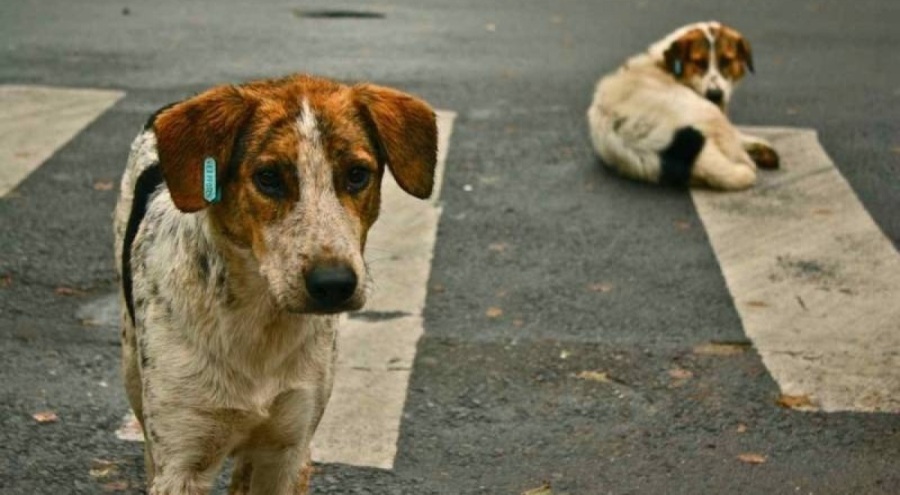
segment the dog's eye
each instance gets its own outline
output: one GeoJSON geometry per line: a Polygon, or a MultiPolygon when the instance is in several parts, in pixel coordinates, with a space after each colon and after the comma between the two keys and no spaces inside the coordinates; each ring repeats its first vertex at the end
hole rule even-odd
{"type": "Polygon", "coordinates": [[[348,170],[346,178],[346,186],[349,193],[356,193],[362,191],[370,182],[372,173],[368,168],[361,166],[353,166],[348,170]]]}
{"type": "Polygon", "coordinates": [[[257,189],[264,195],[274,198],[283,198],[285,195],[285,189],[281,174],[274,167],[265,167],[255,171],[253,175],[253,182],[257,189]]]}

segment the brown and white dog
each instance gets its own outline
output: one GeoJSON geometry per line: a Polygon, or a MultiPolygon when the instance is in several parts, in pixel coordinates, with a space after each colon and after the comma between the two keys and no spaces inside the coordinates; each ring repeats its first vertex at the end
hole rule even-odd
{"type": "Polygon", "coordinates": [[[653,182],[700,185],[723,190],[746,189],[755,183],[757,168],[778,168],[779,158],[772,146],[762,139],[741,134],[731,123],[726,115],[727,107],[736,86],[748,70],[753,72],[753,58],[749,42],[735,30],[716,22],[702,22],[680,28],[653,45],[645,52],[631,58],[615,72],[600,79],[587,114],[592,142],[603,162],[627,177],[653,182]]]}
{"type": "Polygon", "coordinates": [[[398,91],[369,84],[349,86],[323,79],[299,75],[282,79],[218,87],[158,111],[133,143],[115,215],[115,249],[121,282],[123,370],[128,399],[143,428],[149,493],[153,495],[206,494],[227,456],[235,457],[230,493],[266,495],[305,493],[309,475],[309,443],[331,393],[338,313],[362,307],[367,297],[368,277],[363,255],[367,232],[379,215],[380,181],[387,167],[405,191],[421,199],[431,195],[436,161],[437,132],[434,112],[425,102],[398,91]]]}

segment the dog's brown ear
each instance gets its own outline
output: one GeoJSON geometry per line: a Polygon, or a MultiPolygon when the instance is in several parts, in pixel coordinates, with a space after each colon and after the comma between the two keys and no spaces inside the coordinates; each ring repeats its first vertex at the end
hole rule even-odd
{"type": "Polygon", "coordinates": [[[434,110],[426,103],[410,95],[389,88],[368,84],[363,84],[354,87],[357,105],[363,121],[369,121],[373,129],[379,150],[400,187],[409,194],[422,199],[430,196],[434,186],[434,177],[437,158],[437,128],[434,110]]]}
{"type": "Polygon", "coordinates": [[[738,56],[744,63],[750,72],[753,73],[755,72],[753,62],[752,50],[749,42],[743,36],[739,36],[737,42],[737,50],[738,56]]]}
{"type": "Polygon", "coordinates": [[[254,106],[242,96],[238,88],[231,86],[222,86],[207,91],[163,110],[154,120],[153,127],[156,136],[159,161],[167,187],[174,203],[181,211],[190,212],[201,210],[209,204],[204,197],[204,163],[208,157],[215,160],[217,187],[221,188],[235,144],[240,132],[252,115],[254,106]]]}

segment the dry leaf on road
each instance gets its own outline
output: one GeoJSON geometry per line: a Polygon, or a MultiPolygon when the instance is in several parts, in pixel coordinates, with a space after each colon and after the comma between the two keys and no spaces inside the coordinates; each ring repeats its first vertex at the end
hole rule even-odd
{"type": "Polygon", "coordinates": [[[672,368],[668,373],[670,377],[676,380],[685,380],[689,379],[693,377],[693,373],[689,370],[681,368],[672,368]]]}
{"type": "Polygon", "coordinates": [[[576,378],[598,382],[603,383],[607,383],[611,381],[608,373],[606,372],[594,370],[586,370],[581,372],[576,375],[576,378]]]}
{"type": "Polygon", "coordinates": [[[737,456],[738,460],[744,463],[754,465],[762,464],[766,462],[767,458],[763,455],[755,453],[744,453],[737,456]]]}
{"type": "Polygon", "coordinates": [[[776,404],[784,408],[795,409],[804,409],[813,408],[814,404],[811,398],[807,395],[793,395],[783,394],[776,400],[776,404]]]}
{"type": "Polygon", "coordinates": [[[545,482],[539,487],[535,488],[524,491],[521,495],[553,495],[552,492],[551,486],[549,482],[545,482]]]}
{"type": "Polygon", "coordinates": [[[486,310],[485,315],[489,318],[498,318],[503,315],[503,311],[501,308],[497,307],[490,307],[486,310]]]}
{"type": "Polygon", "coordinates": [[[92,466],[89,472],[89,475],[94,478],[104,478],[109,476],[117,471],[117,466],[113,461],[102,459],[93,459],[92,466]]]}
{"type": "Polygon", "coordinates": [[[588,289],[593,292],[604,293],[610,292],[613,288],[613,284],[603,283],[596,283],[588,286],[588,289]]]}
{"type": "Polygon", "coordinates": [[[703,344],[693,347],[693,353],[698,355],[719,356],[731,356],[741,354],[745,352],[751,347],[749,343],[722,343],[710,342],[712,343],[703,344]]]}
{"type": "Polygon", "coordinates": [[[113,189],[114,185],[113,181],[100,180],[94,183],[93,186],[94,190],[101,191],[109,191],[113,189]]]}
{"type": "Polygon", "coordinates": [[[55,294],[63,296],[82,296],[86,294],[86,292],[81,290],[69,287],[64,286],[60,286],[55,289],[55,294]]]}
{"type": "Polygon", "coordinates": [[[39,423],[43,424],[48,423],[53,423],[58,422],[59,418],[55,412],[47,410],[35,413],[32,415],[33,419],[39,423]]]}

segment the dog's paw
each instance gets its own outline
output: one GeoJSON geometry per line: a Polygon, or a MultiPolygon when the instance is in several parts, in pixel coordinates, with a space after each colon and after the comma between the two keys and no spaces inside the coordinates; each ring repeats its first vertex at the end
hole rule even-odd
{"type": "Polygon", "coordinates": [[[776,169],[780,168],[780,158],[777,152],[772,147],[767,144],[758,142],[754,142],[747,145],[745,149],[758,168],[763,169],[776,169]]]}

